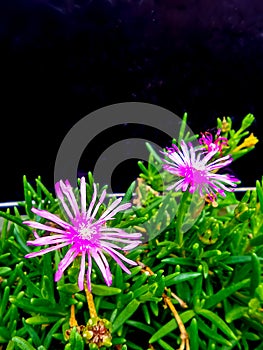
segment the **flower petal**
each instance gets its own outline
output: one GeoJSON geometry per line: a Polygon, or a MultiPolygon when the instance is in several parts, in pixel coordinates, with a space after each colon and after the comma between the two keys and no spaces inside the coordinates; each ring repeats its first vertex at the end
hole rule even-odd
{"type": "Polygon", "coordinates": [[[29,258],[38,256],[48,253],[52,251],[57,250],[69,244],[67,243],[64,243],[54,246],[41,250],[37,252],[33,252],[26,255],[25,254],[25,258],[29,258]]]}
{"type": "Polygon", "coordinates": [[[80,290],[80,291],[84,289],[84,282],[85,266],[85,260],[86,262],[85,256],[86,258],[86,253],[84,250],[82,253],[80,266],[80,270],[78,278],[78,286],[80,290]]]}
{"type": "Polygon", "coordinates": [[[91,291],[91,280],[92,264],[92,260],[90,252],[88,252],[88,262],[87,277],[87,286],[89,291],[91,291]]]}
{"type": "Polygon", "coordinates": [[[123,263],[119,260],[121,259],[131,265],[137,265],[137,263],[132,260],[131,260],[127,258],[122,254],[117,251],[113,248],[110,248],[104,247],[104,251],[105,251],[113,257],[113,258],[120,266],[123,265],[123,267],[122,267],[125,272],[129,271],[125,265],[124,266],[123,263]],[[119,257],[120,259],[116,258],[119,257]]]}
{"type": "Polygon", "coordinates": [[[109,286],[113,283],[112,282],[111,274],[109,274],[109,268],[108,261],[105,266],[105,260],[102,260],[100,255],[96,250],[92,252],[92,256],[99,268],[105,281],[108,287],[109,286]]]}
{"type": "Polygon", "coordinates": [[[66,231],[57,228],[45,225],[38,222],[32,221],[24,221],[23,224],[25,224],[36,229],[39,229],[56,233],[62,233],[62,234],[66,231]]]}
{"type": "Polygon", "coordinates": [[[70,248],[64,257],[60,262],[58,266],[58,269],[55,274],[55,282],[59,281],[61,278],[65,270],[73,261],[79,253],[79,251],[77,251],[73,248],[70,248]]]}
{"type": "MultiPolygon", "coordinates": [[[[119,212],[130,208],[133,205],[130,203],[126,203],[122,205],[121,205],[113,210],[114,211],[109,212],[110,207],[112,211],[111,205],[104,213],[103,213],[99,220],[100,222],[102,218],[105,221],[113,219],[114,215],[119,212]]],[[[117,206],[119,204],[118,202],[117,206]]]]}
{"type": "Polygon", "coordinates": [[[27,241],[27,243],[28,245],[41,246],[53,244],[60,243],[64,242],[68,244],[70,243],[70,239],[62,235],[51,235],[49,236],[45,236],[36,238],[34,241],[27,241]]]}
{"type": "Polygon", "coordinates": [[[55,188],[56,194],[62,205],[69,219],[73,219],[73,216],[69,208],[64,199],[64,196],[62,192],[61,186],[63,183],[63,181],[61,180],[55,184],[55,188]]]}
{"type": "Polygon", "coordinates": [[[93,185],[93,192],[92,199],[89,206],[88,210],[86,214],[86,219],[89,219],[91,215],[91,212],[93,208],[96,201],[97,195],[97,189],[95,183],[93,185]]]}
{"type": "Polygon", "coordinates": [[[107,209],[101,216],[100,219],[105,218],[113,209],[117,207],[122,200],[122,198],[119,198],[115,200],[107,209]]]}
{"type": "Polygon", "coordinates": [[[68,180],[66,180],[64,185],[63,181],[61,181],[61,188],[64,193],[66,196],[73,211],[74,215],[74,217],[78,217],[80,214],[78,204],[75,195],[73,191],[73,189],[68,180]]]}
{"type": "Polygon", "coordinates": [[[94,218],[97,213],[99,208],[103,202],[106,196],[106,190],[104,189],[94,210],[91,215],[92,218],[94,218]]]}
{"type": "Polygon", "coordinates": [[[41,210],[36,208],[32,208],[31,211],[37,215],[48,220],[52,221],[62,227],[66,229],[71,226],[71,225],[60,218],[56,215],[49,212],[45,210],[41,210]]]}
{"type": "Polygon", "coordinates": [[[81,205],[81,210],[82,214],[86,213],[86,184],[85,177],[82,177],[80,181],[80,189],[81,205]]]}

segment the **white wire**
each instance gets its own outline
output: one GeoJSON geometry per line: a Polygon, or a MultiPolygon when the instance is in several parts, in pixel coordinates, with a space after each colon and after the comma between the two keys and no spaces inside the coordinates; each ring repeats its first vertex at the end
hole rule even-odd
{"type": "MultiPolygon", "coordinates": [[[[0,208],[5,208],[14,207],[19,205],[19,203],[24,203],[24,201],[8,201],[10,202],[6,202],[0,203],[0,208]]],[[[234,192],[245,192],[249,190],[254,190],[257,188],[255,187],[239,187],[241,188],[236,188],[235,187],[234,192]]],[[[124,193],[114,193],[112,194],[108,194],[109,197],[113,197],[114,196],[118,197],[122,197],[126,194],[124,193]]],[[[32,204],[36,203],[33,200],[32,204]]],[[[135,193],[134,194],[135,196],[135,193]]]]}

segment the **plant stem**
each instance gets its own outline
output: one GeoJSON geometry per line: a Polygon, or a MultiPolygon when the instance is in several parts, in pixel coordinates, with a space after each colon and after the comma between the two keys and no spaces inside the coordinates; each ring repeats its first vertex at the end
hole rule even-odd
{"type": "Polygon", "coordinates": [[[190,350],[189,337],[181,318],[178,313],[170,299],[164,292],[162,296],[165,302],[170,309],[172,313],[175,318],[177,323],[180,330],[180,337],[182,342],[181,342],[179,350],[182,350],[187,349],[185,350],[190,350]]]}
{"type": "MultiPolygon", "coordinates": [[[[174,316],[179,328],[180,332],[180,337],[182,341],[178,350],[182,350],[187,349],[185,350],[190,350],[190,348],[189,337],[182,320],[170,299],[164,292],[162,296],[164,302],[169,308],[174,316]]],[[[151,275],[154,275],[154,273],[149,267],[144,264],[140,262],[139,264],[142,268],[143,267],[142,271],[147,272],[151,275]]],[[[186,308],[188,307],[187,304],[173,293],[170,294],[179,302],[181,307],[186,308]]],[[[167,287],[164,287],[165,291],[169,291],[167,287]]]]}
{"type": "Polygon", "coordinates": [[[183,243],[183,235],[182,226],[184,221],[185,215],[187,211],[188,205],[188,198],[190,197],[190,193],[187,191],[185,191],[182,196],[178,211],[178,213],[176,221],[176,240],[179,247],[182,247],[183,243]]]}
{"type": "Polygon", "coordinates": [[[97,314],[94,302],[92,293],[88,290],[87,285],[87,283],[84,283],[84,285],[86,296],[87,301],[88,305],[89,312],[90,314],[90,318],[97,318],[97,314]]]}
{"type": "MultiPolygon", "coordinates": [[[[77,327],[78,325],[78,323],[75,316],[75,306],[73,303],[70,308],[70,315],[69,324],[71,328],[75,326],[77,327]]],[[[74,295],[71,297],[74,298],[74,295]]]]}

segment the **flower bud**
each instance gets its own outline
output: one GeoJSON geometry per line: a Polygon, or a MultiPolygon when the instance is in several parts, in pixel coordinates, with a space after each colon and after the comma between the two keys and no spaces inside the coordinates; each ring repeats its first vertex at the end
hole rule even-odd
{"type": "Polygon", "coordinates": [[[255,208],[249,208],[248,204],[246,203],[240,203],[235,209],[234,214],[235,212],[235,217],[238,221],[243,222],[250,219],[253,214],[254,214],[255,210],[255,208]]]}

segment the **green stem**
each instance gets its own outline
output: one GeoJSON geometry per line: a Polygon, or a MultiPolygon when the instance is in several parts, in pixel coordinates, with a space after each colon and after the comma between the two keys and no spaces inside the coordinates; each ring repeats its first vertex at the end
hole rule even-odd
{"type": "Polygon", "coordinates": [[[191,195],[188,191],[185,191],[182,196],[179,207],[176,222],[176,240],[179,247],[182,247],[183,243],[183,235],[182,226],[184,222],[185,215],[187,211],[189,202],[188,201],[188,200],[191,195]]]}

